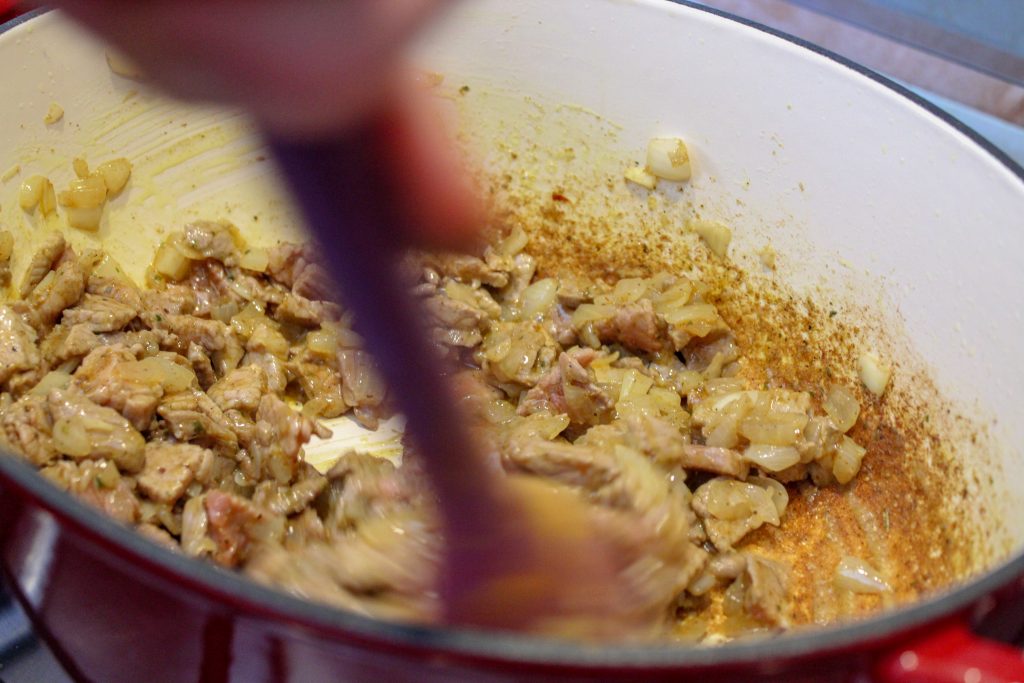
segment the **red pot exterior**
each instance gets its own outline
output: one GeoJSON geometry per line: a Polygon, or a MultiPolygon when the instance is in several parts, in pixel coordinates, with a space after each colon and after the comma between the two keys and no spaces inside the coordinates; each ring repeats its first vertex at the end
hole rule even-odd
{"type": "Polygon", "coordinates": [[[75,515],[76,502],[57,508],[0,474],[0,562],[28,612],[72,675],[80,680],[109,682],[126,681],[367,681],[630,681],[685,680],[691,675],[703,681],[759,681],[868,680],[867,673],[881,653],[893,651],[894,637],[842,650],[773,658],[769,645],[760,661],[744,664],[727,661],[682,665],[616,667],[518,661],[443,649],[431,643],[371,636],[304,620],[263,601],[222,593],[214,586],[179,573],[158,559],[163,550],[141,555],[97,528],[89,515],[75,515]]]}

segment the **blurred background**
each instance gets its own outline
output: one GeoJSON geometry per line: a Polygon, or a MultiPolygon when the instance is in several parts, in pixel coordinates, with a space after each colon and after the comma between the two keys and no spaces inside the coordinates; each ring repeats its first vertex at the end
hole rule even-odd
{"type": "MultiPolygon", "coordinates": [[[[1024,0],[699,0],[700,4],[749,19],[824,47],[885,74],[951,113],[1024,165],[1024,0]]],[[[47,682],[58,683],[68,680],[46,649],[38,642],[25,618],[0,587],[0,683],[47,682]]],[[[11,0],[0,0],[0,24],[12,19],[25,9],[11,0]]]]}

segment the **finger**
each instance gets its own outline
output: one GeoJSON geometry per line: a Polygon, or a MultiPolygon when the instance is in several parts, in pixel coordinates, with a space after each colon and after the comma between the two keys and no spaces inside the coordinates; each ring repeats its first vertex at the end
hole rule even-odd
{"type": "Polygon", "coordinates": [[[397,58],[409,37],[446,0],[307,0],[285,3],[274,0],[146,0],[56,0],[61,7],[137,61],[156,83],[180,96],[234,104],[249,108],[266,126],[277,134],[311,136],[340,130],[373,109],[384,94],[397,58]]]}
{"type": "Polygon", "coordinates": [[[410,236],[420,247],[467,250],[476,247],[486,218],[485,206],[474,188],[470,164],[446,133],[435,103],[424,89],[403,84],[402,91],[388,101],[388,106],[374,126],[380,158],[395,186],[395,190],[402,203],[402,213],[414,233],[410,236]]]}

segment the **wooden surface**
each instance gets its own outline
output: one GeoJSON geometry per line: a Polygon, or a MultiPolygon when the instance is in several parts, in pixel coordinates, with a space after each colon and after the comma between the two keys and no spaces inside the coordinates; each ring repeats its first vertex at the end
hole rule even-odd
{"type": "MultiPolygon", "coordinates": [[[[1009,70],[1005,72],[1010,78],[1001,78],[969,65],[972,60],[948,58],[924,47],[912,47],[889,36],[906,35],[906,25],[895,13],[891,14],[891,23],[887,26],[885,12],[875,15],[875,23],[870,30],[805,7],[799,0],[700,0],[703,4],[745,17],[817,44],[888,75],[983,111],[1019,126],[1024,125],[1024,88],[1010,81],[1016,79],[1009,70]]],[[[1005,55],[1014,71],[1019,63],[1005,55]]],[[[972,47],[966,39],[961,49],[972,47]]]]}

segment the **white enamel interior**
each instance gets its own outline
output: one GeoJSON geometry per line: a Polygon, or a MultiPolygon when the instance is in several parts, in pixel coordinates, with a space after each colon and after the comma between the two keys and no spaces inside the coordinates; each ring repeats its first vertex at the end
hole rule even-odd
{"type": "MultiPolygon", "coordinates": [[[[669,132],[687,137],[696,160],[696,177],[686,192],[733,226],[740,259],[769,240],[780,254],[780,272],[797,290],[828,281],[842,283],[842,296],[878,300],[901,320],[916,352],[931,367],[940,386],[961,405],[995,419],[1005,482],[1013,494],[1005,503],[1006,520],[1018,547],[1024,542],[1024,516],[1014,513],[1024,501],[1024,420],[1024,364],[1017,362],[1023,337],[1024,182],[999,161],[952,126],[879,83],[821,55],[762,32],[696,9],[653,0],[475,0],[465,3],[426,37],[419,49],[424,63],[456,83],[499,96],[480,99],[475,113],[505,135],[572,135],[545,127],[544,103],[569,103],[582,119],[596,114],[615,135],[587,141],[623,158],[637,158],[650,136],[669,132]]],[[[0,222],[17,233],[20,253],[27,251],[42,226],[16,207],[16,187],[29,173],[46,173],[59,185],[72,178],[69,159],[83,154],[92,160],[124,155],[136,164],[131,188],[113,203],[99,237],[136,276],[143,271],[162,232],[194,216],[230,218],[258,244],[294,233],[295,221],[252,134],[239,116],[216,110],[188,108],[134,91],[141,86],[110,74],[101,45],[81,36],[57,14],[48,14],[0,36],[0,174],[17,163],[21,170],[0,186],[0,222]],[[59,102],[67,113],[60,124],[45,126],[42,119],[51,100],[59,102]]],[[[317,458],[336,448],[333,444],[312,449],[317,458]]],[[[395,443],[384,434],[380,448],[392,450],[395,443]]],[[[365,439],[353,427],[342,438],[365,439]]]]}

